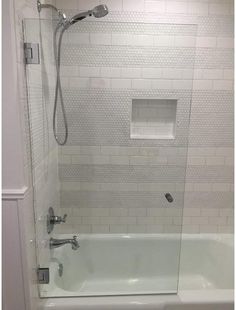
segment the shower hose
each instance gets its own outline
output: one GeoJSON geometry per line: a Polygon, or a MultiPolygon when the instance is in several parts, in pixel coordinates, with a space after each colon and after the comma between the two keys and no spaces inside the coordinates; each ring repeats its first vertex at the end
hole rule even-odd
{"type": "Polygon", "coordinates": [[[62,38],[66,27],[62,27],[62,24],[58,24],[54,32],[53,37],[53,42],[54,54],[56,69],[56,79],[55,94],[54,98],[53,117],[53,132],[56,142],[60,145],[65,145],[67,141],[68,137],[68,126],[65,108],[64,103],[63,95],[62,91],[60,75],[61,51],[62,38]],[[58,100],[60,100],[62,114],[64,129],[65,129],[64,138],[60,140],[57,134],[56,121],[56,120],[58,105],[58,100]],[[57,44],[57,34],[60,29],[60,31],[58,41],[58,47],[57,44]]]}

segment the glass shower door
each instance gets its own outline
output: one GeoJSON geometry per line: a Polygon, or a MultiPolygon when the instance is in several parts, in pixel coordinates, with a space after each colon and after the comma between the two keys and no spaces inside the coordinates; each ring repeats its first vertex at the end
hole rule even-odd
{"type": "MultiPolygon", "coordinates": [[[[50,284],[40,285],[40,297],[121,295],[177,293],[179,261],[184,199],[185,180],[195,47],[196,25],[142,23],[138,22],[113,22],[105,19],[101,21],[85,20],[69,28],[64,34],[61,55],[61,82],[68,123],[69,134],[67,144],[59,147],[53,138],[52,127],[52,114],[54,102],[55,72],[52,43],[52,37],[56,22],[48,20],[25,20],[25,42],[40,43],[40,65],[26,65],[28,83],[28,102],[33,165],[36,221],[39,265],[50,270],[50,284]],[[66,223],[56,225],[52,233],[47,234],[46,223],[49,206],[53,207],[57,215],[68,214],[66,223]],[[68,245],[49,250],[49,239],[53,237],[59,239],[70,238],[77,234],[80,247],[76,252],[68,245]]],[[[65,129],[60,108],[57,113],[57,133],[59,138],[64,136],[65,129]]]]}

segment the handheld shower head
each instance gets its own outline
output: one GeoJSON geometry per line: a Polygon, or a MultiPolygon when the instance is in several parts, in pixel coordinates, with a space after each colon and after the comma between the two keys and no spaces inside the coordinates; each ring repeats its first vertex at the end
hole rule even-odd
{"type": "Polygon", "coordinates": [[[96,6],[92,11],[93,16],[96,18],[101,18],[107,15],[109,11],[108,12],[108,7],[105,5],[101,4],[101,5],[96,6]]]}
{"type": "Polygon", "coordinates": [[[98,5],[91,10],[74,15],[68,22],[67,28],[68,27],[79,21],[84,19],[85,18],[89,16],[94,16],[95,18],[99,18],[103,17],[107,15],[109,11],[108,12],[108,7],[105,5],[98,5]]]}

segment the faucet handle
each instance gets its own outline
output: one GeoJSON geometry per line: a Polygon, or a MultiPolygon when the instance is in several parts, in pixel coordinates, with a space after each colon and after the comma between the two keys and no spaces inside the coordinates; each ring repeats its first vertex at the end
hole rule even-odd
{"type": "Polygon", "coordinates": [[[77,250],[80,246],[78,240],[78,236],[74,235],[73,237],[73,241],[74,241],[72,244],[72,248],[73,250],[77,250]]]}
{"type": "Polygon", "coordinates": [[[63,214],[65,215],[61,218],[61,222],[65,223],[66,222],[67,214],[63,214]]]}

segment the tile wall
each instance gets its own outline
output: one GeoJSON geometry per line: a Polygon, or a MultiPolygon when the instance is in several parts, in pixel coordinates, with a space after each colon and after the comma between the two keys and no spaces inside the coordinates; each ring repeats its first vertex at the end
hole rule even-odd
{"type": "MultiPolygon", "coordinates": [[[[104,19],[89,21],[73,26],[66,34],[64,39],[62,63],[62,79],[70,131],[68,145],[59,149],[59,174],[61,185],[61,209],[70,215],[68,223],[60,227],[59,231],[74,232],[173,232],[180,231],[183,200],[185,198],[183,227],[183,231],[192,233],[207,232],[231,232],[233,228],[233,39],[233,0],[178,1],[110,0],[104,2],[109,6],[110,12],[104,19]],[[140,140],[130,139],[131,100],[152,98],[179,99],[177,107],[177,131],[174,141],[140,140]],[[173,207],[169,206],[162,195],[167,191],[171,192],[175,198],[173,207]],[[186,161],[188,163],[185,196],[183,190],[186,161]],[[188,118],[192,98],[190,126],[188,131],[188,118]],[[187,139],[189,133],[189,150],[187,159],[187,139]]],[[[75,11],[89,9],[100,1],[59,1],[55,3],[69,15],[73,15],[75,11]]]]}

